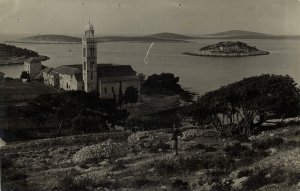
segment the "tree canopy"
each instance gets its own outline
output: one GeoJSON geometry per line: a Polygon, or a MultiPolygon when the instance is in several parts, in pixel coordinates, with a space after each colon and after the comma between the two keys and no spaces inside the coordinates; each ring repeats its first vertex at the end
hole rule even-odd
{"type": "MultiPolygon", "coordinates": [[[[67,91],[56,94],[44,94],[39,96],[30,102],[25,109],[24,116],[34,120],[41,118],[40,115],[36,115],[37,112],[48,118],[52,116],[56,117],[60,122],[59,132],[61,130],[63,125],[67,123],[67,124],[72,125],[74,129],[83,131],[91,129],[95,129],[101,123],[105,124],[106,120],[113,124],[115,124],[126,119],[128,115],[126,111],[121,111],[116,108],[116,103],[112,100],[101,100],[98,92],[91,92],[87,93],[83,91],[67,91]]],[[[41,125],[40,123],[35,125],[41,125]]]]}
{"type": "Polygon", "coordinates": [[[142,85],[143,93],[146,94],[154,94],[158,93],[161,94],[172,95],[176,94],[181,96],[181,98],[185,100],[190,101],[192,100],[195,94],[195,93],[190,92],[183,89],[182,88],[179,83],[179,77],[175,77],[174,74],[170,73],[162,73],[160,74],[154,74],[148,77],[144,82],[142,85]]]}
{"type": "Polygon", "coordinates": [[[138,99],[138,90],[135,88],[131,86],[129,87],[127,87],[124,94],[124,100],[126,104],[129,103],[132,105],[133,103],[137,103],[138,99]]]}
{"type": "Polygon", "coordinates": [[[38,53],[31,50],[29,50],[25,48],[21,48],[11,45],[4,44],[0,43],[0,53],[8,56],[17,56],[34,57],[39,56],[39,54],[38,53]]]}
{"type": "Polygon", "coordinates": [[[220,134],[226,134],[225,131],[229,131],[230,134],[235,133],[248,136],[263,123],[270,118],[284,118],[297,116],[300,112],[300,98],[299,89],[295,86],[297,85],[290,76],[274,75],[265,74],[264,75],[246,78],[242,80],[220,88],[217,90],[209,92],[199,98],[197,104],[194,104],[191,115],[201,124],[212,124],[220,134]]]}

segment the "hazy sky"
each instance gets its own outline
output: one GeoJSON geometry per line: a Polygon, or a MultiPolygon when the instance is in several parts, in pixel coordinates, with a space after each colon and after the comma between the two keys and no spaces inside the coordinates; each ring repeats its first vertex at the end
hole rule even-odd
{"type": "Polygon", "coordinates": [[[247,30],[266,33],[277,34],[285,34],[300,35],[300,0],[0,0],[0,34],[69,34],[78,35],[82,34],[85,26],[90,19],[95,28],[95,31],[98,36],[105,35],[124,35],[147,34],[162,32],[171,32],[183,34],[192,34],[196,35],[219,32],[234,29],[247,30]]]}

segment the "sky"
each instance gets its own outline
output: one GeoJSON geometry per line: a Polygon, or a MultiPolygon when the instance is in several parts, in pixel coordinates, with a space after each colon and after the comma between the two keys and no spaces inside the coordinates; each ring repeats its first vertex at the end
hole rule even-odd
{"type": "Polygon", "coordinates": [[[86,25],[89,21],[94,25],[96,36],[114,35],[143,35],[164,32],[170,32],[189,35],[200,35],[220,32],[230,30],[246,30],[271,34],[284,35],[300,35],[300,0],[0,0],[0,34],[32,34],[36,35],[43,34],[50,34],[81,35],[86,25]]]}

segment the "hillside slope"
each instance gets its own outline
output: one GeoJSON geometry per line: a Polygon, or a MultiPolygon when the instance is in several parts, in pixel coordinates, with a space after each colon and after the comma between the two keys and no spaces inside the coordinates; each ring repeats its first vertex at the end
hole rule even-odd
{"type": "Polygon", "coordinates": [[[300,171],[297,167],[299,163],[299,136],[300,126],[287,127],[265,132],[256,136],[251,137],[251,141],[243,142],[227,139],[219,139],[213,129],[200,129],[186,122],[182,129],[183,135],[179,143],[180,152],[179,156],[174,156],[174,151],[170,149],[170,139],[172,131],[168,129],[134,133],[112,133],[81,135],[8,144],[0,149],[0,154],[2,161],[2,185],[4,190],[25,190],[29,188],[33,190],[102,190],[106,189],[113,190],[125,189],[130,190],[172,190],[180,188],[184,190],[281,190],[296,190],[299,181],[300,171]]]}

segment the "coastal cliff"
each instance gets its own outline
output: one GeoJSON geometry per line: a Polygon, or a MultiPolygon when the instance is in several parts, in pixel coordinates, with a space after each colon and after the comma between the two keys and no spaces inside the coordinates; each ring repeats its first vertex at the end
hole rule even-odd
{"type": "Polygon", "coordinates": [[[236,42],[231,41],[228,41],[224,42],[220,42],[216,44],[203,47],[199,49],[195,52],[185,52],[182,54],[197,56],[205,56],[224,57],[236,57],[251,56],[264,55],[268,55],[269,53],[270,52],[260,50],[255,47],[250,46],[243,42],[236,41],[236,42]]]}

